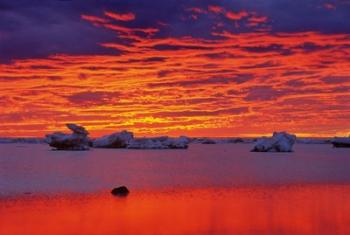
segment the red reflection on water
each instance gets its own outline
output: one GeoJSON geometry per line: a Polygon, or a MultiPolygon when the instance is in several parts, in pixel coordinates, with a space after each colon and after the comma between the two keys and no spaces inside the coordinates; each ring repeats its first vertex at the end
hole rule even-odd
{"type": "Polygon", "coordinates": [[[87,235],[108,234],[177,234],[291,234],[316,234],[320,235],[339,234],[350,234],[350,186],[304,186],[302,187],[252,188],[225,190],[207,189],[203,190],[193,189],[182,192],[145,192],[131,193],[129,197],[125,199],[114,198],[108,194],[96,196],[62,196],[54,198],[40,198],[8,200],[0,200],[0,235],[35,234],[35,235],[82,234],[87,235]]]}

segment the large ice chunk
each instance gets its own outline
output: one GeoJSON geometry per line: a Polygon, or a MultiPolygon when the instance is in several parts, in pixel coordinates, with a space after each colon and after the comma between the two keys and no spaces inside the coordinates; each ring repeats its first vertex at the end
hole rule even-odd
{"type": "Polygon", "coordinates": [[[125,148],[127,147],[129,143],[134,137],[132,132],[124,131],[120,132],[118,132],[98,138],[93,141],[93,147],[98,148],[125,148]]]}
{"type": "Polygon", "coordinates": [[[57,150],[88,150],[89,148],[89,141],[88,134],[89,134],[84,127],[76,125],[77,124],[66,124],[67,128],[68,128],[73,132],[70,134],[68,134],[60,132],[54,132],[56,133],[46,135],[45,142],[49,144],[49,145],[57,150]]]}
{"type": "Polygon", "coordinates": [[[285,132],[275,132],[272,137],[264,137],[257,140],[253,149],[251,150],[254,152],[292,152],[293,150],[293,146],[296,141],[296,136],[285,132]]]}

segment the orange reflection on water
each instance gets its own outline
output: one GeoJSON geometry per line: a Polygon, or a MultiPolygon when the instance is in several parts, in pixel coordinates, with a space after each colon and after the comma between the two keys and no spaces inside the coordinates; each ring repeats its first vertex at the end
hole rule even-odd
{"type": "Polygon", "coordinates": [[[301,235],[308,234],[350,234],[350,186],[294,186],[292,187],[263,188],[221,189],[197,189],[169,192],[141,192],[131,193],[129,197],[125,199],[114,198],[107,193],[95,196],[61,196],[53,198],[45,197],[34,197],[30,199],[5,199],[0,202],[0,235],[33,234],[37,235],[46,234],[54,235],[63,234],[157,234],[297,234],[301,235]]]}

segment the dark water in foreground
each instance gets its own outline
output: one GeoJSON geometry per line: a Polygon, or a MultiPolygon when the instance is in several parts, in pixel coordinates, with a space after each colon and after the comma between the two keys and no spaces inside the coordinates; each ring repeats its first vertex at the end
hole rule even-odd
{"type": "Polygon", "coordinates": [[[192,145],[188,151],[178,151],[96,150],[88,152],[59,152],[49,151],[45,145],[0,145],[0,235],[48,234],[52,235],[99,234],[113,235],[118,234],[166,234],[277,234],[281,235],[292,234],[311,235],[350,234],[350,151],[346,149],[334,149],[327,145],[297,145],[293,154],[262,154],[249,152],[251,145],[192,145]],[[127,185],[132,193],[126,198],[115,198],[110,195],[109,189],[122,184],[127,185]]]}

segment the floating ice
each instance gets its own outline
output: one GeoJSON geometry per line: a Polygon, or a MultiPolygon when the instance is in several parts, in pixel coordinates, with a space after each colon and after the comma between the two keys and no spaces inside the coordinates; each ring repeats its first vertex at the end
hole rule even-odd
{"type": "Polygon", "coordinates": [[[57,150],[89,150],[89,141],[88,134],[89,134],[84,127],[76,125],[77,124],[66,124],[66,125],[72,132],[72,134],[67,134],[60,132],[54,132],[56,133],[46,135],[46,137],[45,142],[49,144],[49,145],[57,150]]]}
{"type": "Polygon", "coordinates": [[[253,149],[251,150],[254,152],[293,152],[292,148],[294,144],[296,141],[296,136],[294,135],[289,134],[285,132],[275,132],[272,137],[264,137],[257,140],[253,149]]]}
{"type": "Polygon", "coordinates": [[[98,138],[93,141],[93,147],[98,148],[125,148],[127,147],[129,143],[134,137],[132,132],[124,131],[120,132],[118,132],[98,138]]]}

